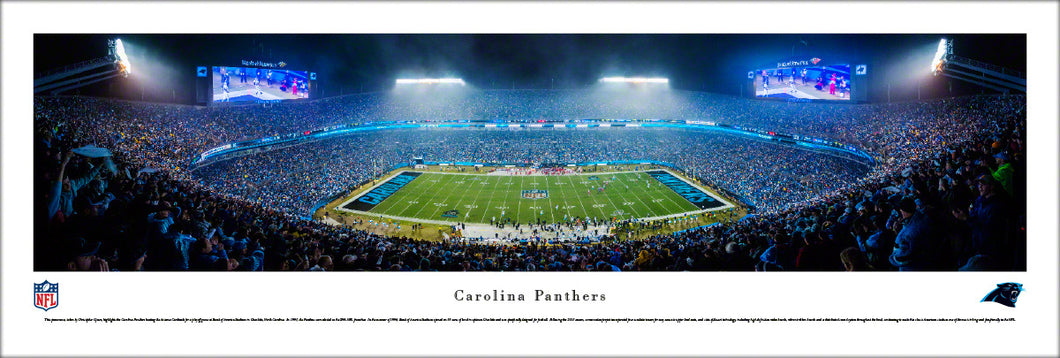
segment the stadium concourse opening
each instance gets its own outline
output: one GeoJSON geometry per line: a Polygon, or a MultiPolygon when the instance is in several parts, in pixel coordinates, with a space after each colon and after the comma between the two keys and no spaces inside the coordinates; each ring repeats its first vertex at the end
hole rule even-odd
{"type": "Polygon", "coordinates": [[[617,223],[625,221],[667,221],[671,224],[693,225],[703,219],[714,218],[713,212],[724,212],[726,218],[732,219],[734,204],[669,170],[651,168],[646,164],[621,167],[616,171],[605,166],[579,167],[470,167],[452,167],[436,172],[403,170],[383,179],[336,205],[334,210],[340,213],[354,214],[382,224],[382,230],[408,222],[444,227],[444,236],[483,242],[513,243],[526,240],[569,241],[595,241],[612,234],[611,230],[617,223]]]}

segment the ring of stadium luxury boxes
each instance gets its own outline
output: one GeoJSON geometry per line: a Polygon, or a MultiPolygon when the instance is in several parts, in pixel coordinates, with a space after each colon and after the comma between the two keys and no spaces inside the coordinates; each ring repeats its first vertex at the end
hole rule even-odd
{"type": "MultiPolygon", "coordinates": [[[[493,250],[472,248],[497,243],[506,246],[557,245],[621,270],[739,269],[838,270],[863,263],[875,269],[1020,269],[1025,248],[1024,168],[1025,96],[979,96],[890,104],[814,104],[760,101],[696,92],[674,91],[660,104],[627,104],[619,98],[603,103],[590,91],[477,91],[443,104],[396,101],[385,93],[361,94],[296,103],[205,108],[76,97],[35,97],[39,170],[36,177],[47,187],[59,174],[72,180],[72,195],[41,195],[37,253],[65,262],[69,253],[91,247],[121,257],[129,244],[79,232],[81,218],[100,216],[127,226],[145,227],[147,237],[179,236],[203,251],[219,249],[202,241],[228,242],[229,269],[307,269],[325,264],[320,256],[341,257],[345,269],[418,269],[384,253],[396,247],[459,247],[463,258],[493,250]],[[955,249],[934,248],[928,259],[892,255],[917,225],[946,234],[955,249]],[[63,152],[88,145],[111,150],[113,157],[76,157],[67,166],[63,152]],[[799,264],[795,258],[808,249],[832,252],[823,259],[799,264]],[[841,251],[853,246],[865,260],[840,265],[841,251]],[[1015,209],[1003,215],[983,215],[981,204],[1015,209]],[[659,260],[641,260],[641,253],[659,260]]],[[[483,270],[591,269],[560,260],[527,264],[525,253],[514,263],[473,264],[483,270]]],[[[187,261],[174,266],[145,264],[150,269],[192,269],[187,261]]],[[[441,270],[467,269],[450,258],[441,270]]],[[[197,269],[220,269],[217,259],[197,269]]]]}

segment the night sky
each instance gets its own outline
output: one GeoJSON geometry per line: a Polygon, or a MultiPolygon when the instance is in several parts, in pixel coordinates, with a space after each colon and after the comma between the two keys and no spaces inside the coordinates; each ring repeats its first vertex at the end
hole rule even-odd
{"type": "Polygon", "coordinates": [[[233,34],[205,35],[113,34],[83,35],[44,34],[35,36],[34,73],[106,55],[107,38],[121,38],[126,44],[135,75],[140,81],[114,80],[82,88],[79,94],[140,100],[142,88],[145,101],[194,103],[195,65],[239,65],[242,59],[270,62],[285,61],[288,69],[317,72],[323,97],[390,89],[397,77],[460,77],[476,88],[585,88],[606,75],[669,77],[672,88],[739,95],[748,70],[769,66],[789,58],[821,58],[827,63],[869,63],[869,101],[886,101],[889,83],[893,100],[915,99],[918,80],[925,98],[980,93],[980,88],[947,78],[925,75],[940,37],[953,38],[955,54],[1019,71],[1026,70],[1026,36],[1022,34],[919,34],[915,35],[771,34],[594,34],[375,35],[233,34]]]}

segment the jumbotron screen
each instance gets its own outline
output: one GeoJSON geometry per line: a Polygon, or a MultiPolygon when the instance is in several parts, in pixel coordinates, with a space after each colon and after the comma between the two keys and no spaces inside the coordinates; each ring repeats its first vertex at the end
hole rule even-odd
{"type": "Polygon", "coordinates": [[[282,69],[243,67],[213,66],[212,71],[213,102],[258,102],[309,98],[310,83],[307,71],[298,71],[282,69]]]}
{"type": "Polygon", "coordinates": [[[835,65],[791,67],[781,67],[755,70],[753,78],[755,93],[755,97],[797,100],[850,100],[852,93],[851,68],[849,64],[835,65]]]}

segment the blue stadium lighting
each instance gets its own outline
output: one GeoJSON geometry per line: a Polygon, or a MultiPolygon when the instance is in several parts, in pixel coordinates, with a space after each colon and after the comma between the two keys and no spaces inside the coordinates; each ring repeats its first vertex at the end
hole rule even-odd
{"type": "Polygon", "coordinates": [[[408,84],[458,84],[462,86],[467,84],[461,79],[459,78],[424,78],[420,79],[397,79],[396,82],[397,85],[408,84]]]}
{"type": "Polygon", "coordinates": [[[604,77],[599,80],[599,82],[610,83],[651,83],[666,84],[669,82],[667,78],[658,78],[636,77],[604,77]]]}

